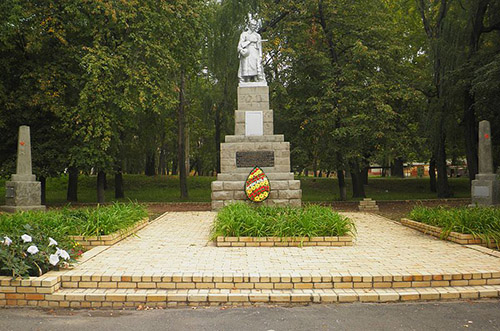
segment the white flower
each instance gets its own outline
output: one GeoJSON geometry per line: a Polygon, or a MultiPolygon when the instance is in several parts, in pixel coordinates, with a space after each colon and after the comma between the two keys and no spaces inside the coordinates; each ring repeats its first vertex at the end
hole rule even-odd
{"type": "Polygon", "coordinates": [[[49,238],[49,245],[47,246],[54,246],[52,245],[56,246],[58,245],[57,241],[50,237],[49,238]]]}
{"type": "Polygon", "coordinates": [[[66,260],[68,260],[70,257],[70,255],[64,250],[57,248],[57,250],[56,254],[62,258],[66,260]]]}
{"type": "Polygon", "coordinates": [[[25,243],[32,242],[32,237],[26,234],[23,234],[21,237],[21,238],[24,242],[25,243]]]}
{"type": "Polygon", "coordinates": [[[28,247],[27,252],[33,255],[39,252],[39,250],[35,245],[31,245],[33,246],[28,247]]]}
{"type": "Polygon", "coordinates": [[[53,266],[57,265],[57,264],[59,261],[59,257],[56,252],[56,254],[52,254],[49,256],[49,260],[50,264],[54,265],[53,266]]]}
{"type": "Polygon", "coordinates": [[[4,239],[3,244],[7,246],[10,246],[12,244],[12,240],[8,237],[4,237],[4,239]]]}

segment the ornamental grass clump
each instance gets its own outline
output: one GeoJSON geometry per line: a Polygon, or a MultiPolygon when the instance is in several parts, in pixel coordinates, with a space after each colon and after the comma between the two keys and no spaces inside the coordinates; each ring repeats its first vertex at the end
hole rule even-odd
{"type": "Polygon", "coordinates": [[[65,224],[71,224],[71,229],[69,234],[74,235],[79,235],[94,236],[107,235],[119,231],[124,230],[147,217],[148,215],[145,207],[137,203],[116,203],[106,206],[99,205],[95,208],[91,208],[75,210],[71,210],[67,209],[62,212],[65,214],[65,224]]]}
{"type": "Polygon", "coordinates": [[[474,207],[446,208],[442,207],[432,208],[417,206],[409,214],[410,219],[430,225],[439,227],[443,230],[441,237],[446,239],[450,232],[455,232],[467,234],[471,234],[488,242],[492,241],[496,243],[498,249],[499,248],[500,238],[500,209],[491,207],[474,207]]]}
{"type": "Polygon", "coordinates": [[[330,236],[342,236],[355,233],[355,228],[354,224],[350,219],[335,212],[329,208],[313,205],[307,206],[303,208],[281,207],[272,207],[266,206],[254,207],[244,203],[236,203],[225,207],[220,210],[217,216],[211,232],[211,239],[214,240],[219,236],[234,237],[307,237],[330,236]]]}
{"type": "Polygon", "coordinates": [[[145,207],[136,203],[116,203],[108,206],[97,206],[96,208],[51,210],[46,212],[23,212],[11,214],[0,214],[0,275],[11,275],[15,277],[38,276],[48,271],[71,262],[75,258],[83,253],[83,248],[76,242],[72,240],[70,236],[78,235],[87,236],[97,236],[110,234],[117,231],[124,231],[148,216],[145,207]]]}

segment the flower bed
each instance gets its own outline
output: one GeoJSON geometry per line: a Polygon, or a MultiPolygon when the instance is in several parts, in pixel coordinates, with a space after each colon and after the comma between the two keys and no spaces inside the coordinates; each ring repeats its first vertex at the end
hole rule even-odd
{"type": "Polygon", "coordinates": [[[110,206],[73,210],[67,209],[44,212],[24,212],[12,214],[0,214],[0,275],[16,277],[39,276],[51,270],[61,267],[67,267],[77,257],[82,254],[83,246],[74,240],[73,235],[107,235],[116,231],[120,233],[110,236],[117,241],[137,228],[137,221],[142,225],[147,214],[145,208],[137,204],[115,204],[110,206]]]}
{"type": "Polygon", "coordinates": [[[494,248],[499,248],[500,238],[500,209],[480,207],[446,208],[441,207],[435,208],[417,207],[412,210],[409,216],[410,219],[404,219],[400,222],[405,225],[434,236],[461,244],[477,244],[494,248]]]}
{"type": "Polygon", "coordinates": [[[320,246],[352,246],[353,244],[351,236],[321,237],[285,237],[281,238],[277,237],[228,237],[218,236],[216,242],[216,246],[219,247],[297,247],[320,246]]]}
{"type": "Polygon", "coordinates": [[[87,250],[97,246],[110,246],[122,240],[146,226],[149,222],[149,218],[144,218],[143,220],[135,224],[126,229],[112,233],[113,234],[98,236],[70,236],[70,240],[71,239],[79,243],[83,248],[87,250]]]}
{"type": "Polygon", "coordinates": [[[490,248],[498,248],[496,242],[491,240],[487,243],[484,239],[475,236],[471,234],[467,234],[455,232],[448,232],[448,233],[441,228],[434,226],[429,225],[419,222],[404,218],[400,222],[404,225],[411,228],[438,238],[457,243],[463,245],[479,245],[484,246],[490,248]]]}
{"type": "Polygon", "coordinates": [[[302,208],[280,207],[270,207],[266,206],[256,207],[241,203],[236,203],[223,208],[219,212],[212,228],[211,239],[216,241],[216,246],[227,247],[298,246],[345,246],[352,245],[352,235],[355,231],[355,226],[350,219],[335,212],[329,208],[313,205],[302,208]]]}

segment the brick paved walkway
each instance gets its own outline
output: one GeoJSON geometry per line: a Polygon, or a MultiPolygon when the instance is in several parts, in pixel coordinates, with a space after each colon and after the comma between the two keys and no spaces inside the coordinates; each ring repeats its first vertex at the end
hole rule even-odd
{"type": "Polygon", "coordinates": [[[215,247],[208,239],[210,227],[216,214],[212,212],[171,212],[163,215],[156,221],[139,232],[137,236],[128,238],[76,267],[70,274],[87,275],[117,274],[136,275],[159,275],[178,272],[223,274],[238,273],[255,273],[260,275],[287,274],[309,275],[316,273],[338,273],[363,276],[421,274],[421,275],[440,274],[500,272],[500,258],[472,249],[425,235],[379,216],[361,213],[344,213],[354,220],[357,228],[357,236],[353,247],[317,247],[295,248],[264,247],[228,248],[215,247]]]}

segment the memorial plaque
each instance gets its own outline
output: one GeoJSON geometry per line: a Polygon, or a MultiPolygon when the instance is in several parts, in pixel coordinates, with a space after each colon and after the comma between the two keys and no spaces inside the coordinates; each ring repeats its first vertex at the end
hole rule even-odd
{"type": "Polygon", "coordinates": [[[236,152],[236,165],[238,168],[245,167],[253,167],[257,166],[262,167],[274,167],[274,151],[248,151],[244,152],[236,152]]]}
{"type": "Polygon", "coordinates": [[[490,191],[488,186],[475,186],[473,189],[473,196],[476,197],[489,197],[490,195],[490,191]]]}
{"type": "Polygon", "coordinates": [[[245,135],[248,136],[262,136],[263,134],[263,112],[261,111],[249,111],[245,112],[245,135]]]}
{"type": "Polygon", "coordinates": [[[6,192],[5,197],[8,198],[14,198],[15,196],[14,187],[6,187],[6,192]]]}

